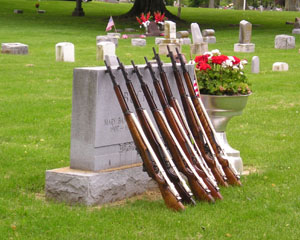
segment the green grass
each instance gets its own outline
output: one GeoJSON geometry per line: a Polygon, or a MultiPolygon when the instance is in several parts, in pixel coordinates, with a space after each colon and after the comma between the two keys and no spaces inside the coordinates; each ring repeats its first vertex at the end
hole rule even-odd
{"type": "MultiPolygon", "coordinates": [[[[0,54],[0,227],[1,239],[298,239],[300,235],[298,224],[300,216],[300,156],[299,144],[300,138],[299,123],[300,101],[299,36],[296,36],[296,48],[289,50],[274,50],[274,39],[277,34],[291,34],[292,26],[284,23],[293,20],[297,16],[296,12],[261,12],[182,8],[182,18],[188,22],[178,24],[178,29],[187,29],[190,22],[198,22],[202,28],[212,28],[216,30],[217,44],[209,45],[210,49],[218,48],[222,53],[233,55],[233,44],[238,42],[238,27],[229,24],[237,24],[244,18],[254,24],[252,42],[256,44],[255,53],[247,54],[240,53],[234,55],[250,60],[255,55],[260,56],[261,74],[250,74],[250,65],[245,69],[254,91],[242,116],[234,118],[230,121],[227,132],[230,144],[235,148],[240,150],[245,165],[259,170],[258,172],[242,177],[243,187],[239,188],[232,187],[220,189],[225,199],[213,205],[200,203],[195,207],[188,207],[184,213],[174,213],[166,209],[162,200],[150,201],[146,199],[129,202],[122,206],[98,208],[74,206],[44,200],[45,170],[69,166],[72,83],[74,67],[104,65],[96,61],[95,36],[103,34],[110,14],[117,15],[124,13],[132,6],[128,4],[114,4],[95,2],[84,4],[85,17],[72,17],[71,13],[75,6],[75,2],[53,1],[42,1],[40,8],[46,10],[47,14],[36,14],[34,6],[36,1],[22,0],[14,1],[2,0],[0,12],[0,42],[21,42],[29,45],[29,55],[17,56],[0,54]],[[69,41],[75,43],[76,63],[55,62],[55,44],[62,41],[69,41]],[[270,71],[274,61],[283,61],[289,64],[289,71],[283,73],[270,71]],[[24,14],[13,14],[13,9],[24,9],[24,14]]],[[[155,38],[147,38],[147,47],[135,48],[130,46],[130,40],[120,40],[117,55],[127,64],[131,58],[137,63],[143,63],[143,56],[151,57],[155,38]]],[[[114,18],[117,28],[138,27],[135,22],[124,22],[114,18]]],[[[176,8],[169,7],[171,11],[176,13],[176,8]]],[[[186,54],[189,49],[185,46],[183,50],[186,54]]]]}

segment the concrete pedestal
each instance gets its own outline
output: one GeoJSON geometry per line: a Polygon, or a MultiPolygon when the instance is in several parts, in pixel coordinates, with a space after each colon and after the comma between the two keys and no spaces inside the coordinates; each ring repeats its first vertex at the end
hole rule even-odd
{"type": "Polygon", "coordinates": [[[218,139],[221,141],[220,144],[224,149],[228,157],[229,158],[227,158],[230,162],[241,175],[243,171],[243,162],[241,157],[240,156],[240,151],[237,150],[232,148],[227,141],[226,132],[217,132],[217,133],[219,137],[218,139]]]}
{"type": "Polygon", "coordinates": [[[181,46],[180,44],[166,43],[163,43],[159,44],[159,54],[162,55],[168,55],[168,51],[167,46],[169,46],[170,51],[174,53],[172,54],[177,54],[176,49],[176,47],[179,51],[180,53],[181,51],[181,46]]]}
{"type": "Polygon", "coordinates": [[[235,45],[234,43],[234,52],[254,52],[255,50],[255,44],[251,43],[244,44],[240,43],[236,43],[235,45]]]}
{"type": "Polygon", "coordinates": [[[70,169],[69,167],[56,169],[46,171],[46,179],[45,190],[47,199],[53,199],[73,204],[77,204],[80,203],[86,205],[104,204],[128,198],[145,192],[145,191],[157,188],[156,184],[142,169],[141,163],[124,166],[119,168],[103,170],[98,172],[70,169]]]}

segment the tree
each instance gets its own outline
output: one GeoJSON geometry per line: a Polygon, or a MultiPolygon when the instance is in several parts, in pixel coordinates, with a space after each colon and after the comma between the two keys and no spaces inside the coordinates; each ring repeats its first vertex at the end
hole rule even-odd
{"type": "Polygon", "coordinates": [[[130,9],[131,10],[124,15],[122,16],[127,17],[133,17],[140,16],[141,13],[146,13],[151,12],[152,16],[154,12],[158,11],[162,13],[165,13],[165,16],[170,19],[173,19],[178,20],[179,18],[171,13],[167,10],[165,5],[164,0],[135,0],[133,7],[130,9]]]}

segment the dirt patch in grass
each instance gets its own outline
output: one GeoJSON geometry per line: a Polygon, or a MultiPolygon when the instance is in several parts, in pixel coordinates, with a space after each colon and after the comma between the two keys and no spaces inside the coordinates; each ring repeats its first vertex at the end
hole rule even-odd
{"type": "Polygon", "coordinates": [[[162,198],[161,194],[158,188],[156,189],[152,189],[147,191],[142,194],[137,195],[132,197],[117,201],[110,203],[105,204],[92,207],[94,208],[92,209],[100,209],[104,207],[111,207],[122,206],[128,203],[130,203],[134,202],[138,200],[143,200],[154,201],[161,200],[162,198]]]}

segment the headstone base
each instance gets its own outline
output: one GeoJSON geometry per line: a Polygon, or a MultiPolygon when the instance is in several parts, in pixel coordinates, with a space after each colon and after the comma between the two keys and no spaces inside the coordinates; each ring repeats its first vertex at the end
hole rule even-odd
{"type": "Polygon", "coordinates": [[[206,52],[208,52],[208,43],[198,43],[196,44],[191,44],[190,46],[190,50],[192,55],[201,55],[206,52]]]}
{"type": "Polygon", "coordinates": [[[236,43],[235,45],[234,43],[234,52],[254,52],[255,50],[255,44],[251,43],[244,44],[240,43],[236,43]]]}
{"type": "Polygon", "coordinates": [[[160,44],[159,45],[159,54],[162,55],[168,55],[168,51],[167,46],[169,46],[170,51],[173,52],[174,55],[177,54],[176,49],[177,47],[180,53],[181,51],[181,46],[180,44],[166,43],[162,43],[160,44]]]}
{"type": "Polygon", "coordinates": [[[148,190],[157,188],[156,183],[146,174],[148,173],[142,171],[141,163],[129,166],[125,166],[121,168],[103,170],[98,172],[86,171],[71,169],[69,167],[50,170],[46,170],[46,182],[45,186],[46,198],[66,202],[72,204],[96,205],[108,203],[124,199],[143,193],[148,190]]]}
{"type": "Polygon", "coordinates": [[[204,42],[209,43],[207,44],[212,44],[216,43],[216,37],[214,36],[205,36],[207,37],[203,37],[204,42]]]}
{"type": "Polygon", "coordinates": [[[300,28],[296,28],[292,30],[292,34],[300,34],[300,28]]]}

